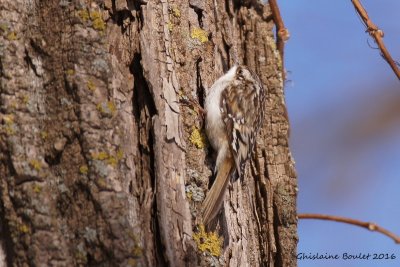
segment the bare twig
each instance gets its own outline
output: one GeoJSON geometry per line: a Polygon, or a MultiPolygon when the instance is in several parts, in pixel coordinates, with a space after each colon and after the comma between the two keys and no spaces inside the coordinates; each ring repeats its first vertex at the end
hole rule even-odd
{"type": "Polygon", "coordinates": [[[276,1],[277,0],[269,0],[269,3],[274,21],[276,26],[277,42],[277,47],[279,51],[282,63],[282,68],[283,80],[285,80],[284,57],[284,46],[285,42],[289,39],[290,35],[288,30],[284,25],[283,19],[282,19],[278,5],[276,1]]]}
{"type": "Polygon", "coordinates": [[[362,5],[359,0],[351,0],[356,10],[361,17],[367,29],[366,31],[370,34],[371,37],[373,37],[379,48],[384,58],[388,63],[396,75],[399,80],[400,80],[400,71],[396,63],[391,56],[384,44],[383,39],[384,35],[383,31],[378,28],[370,19],[367,12],[366,11],[362,5]]]}
{"type": "Polygon", "coordinates": [[[375,231],[383,234],[393,239],[396,244],[400,244],[400,237],[374,223],[369,222],[365,222],[349,218],[328,215],[318,214],[298,214],[298,218],[301,219],[313,219],[326,220],[345,223],[354,225],[362,227],[367,229],[371,231],[375,231]]]}

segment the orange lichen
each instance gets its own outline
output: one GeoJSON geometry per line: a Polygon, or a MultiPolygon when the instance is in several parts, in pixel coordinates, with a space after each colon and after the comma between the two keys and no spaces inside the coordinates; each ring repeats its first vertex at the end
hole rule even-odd
{"type": "Polygon", "coordinates": [[[201,130],[195,127],[193,129],[189,138],[189,140],[196,148],[203,149],[206,145],[207,143],[205,135],[201,130]]]}
{"type": "Polygon", "coordinates": [[[29,165],[34,169],[37,171],[39,171],[42,167],[42,166],[41,162],[35,159],[33,159],[29,161],[29,165]]]}
{"type": "Polygon", "coordinates": [[[106,27],[106,25],[104,21],[100,12],[96,11],[91,11],[90,14],[90,18],[92,21],[93,28],[99,31],[104,31],[106,27]]]}
{"type": "Polygon", "coordinates": [[[194,234],[193,237],[194,240],[197,245],[198,249],[203,252],[207,251],[208,252],[212,255],[218,257],[221,255],[222,249],[223,240],[221,236],[220,238],[216,232],[206,232],[205,229],[204,225],[200,225],[199,228],[199,232],[194,234]]]}
{"type": "Polygon", "coordinates": [[[204,30],[196,27],[192,29],[191,34],[191,38],[194,39],[198,40],[200,43],[204,43],[208,41],[208,33],[204,30]]]}
{"type": "Polygon", "coordinates": [[[82,174],[86,175],[88,172],[88,166],[87,165],[83,165],[81,166],[80,166],[79,170],[81,174],[82,174]]]}

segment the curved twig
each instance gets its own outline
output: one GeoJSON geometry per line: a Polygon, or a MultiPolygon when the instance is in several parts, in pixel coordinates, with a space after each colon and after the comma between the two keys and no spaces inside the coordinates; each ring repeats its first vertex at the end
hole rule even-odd
{"type": "Polygon", "coordinates": [[[378,28],[370,19],[365,9],[362,5],[359,0],[351,0],[356,10],[362,19],[367,29],[366,31],[369,33],[371,37],[373,37],[380,49],[383,57],[388,63],[396,75],[399,80],[400,80],[400,71],[396,63],[391,56],[385,45],[383,41],[384,34],[383,31],[378,28]]]}
{"type": "Polygon", "coordinates": [[[400,244],[400,237],[386,229],[381,227],[378,225],[374,223],[370,222],[365,222],[349,218],[342,217],[329,215],[317,214],[312,214],[304,213],[302,214],[298,214],[298,218],[301,219],[313,219],[326,220],[345,223],[362,227],[367,229],[371,231],[375,231],[383,234],[393,239],[396,244],[400,244]]]}
{"type": "Polygon", "coordinates": [[[279,7],[276,1],[277,0],[269,0],[269,3],[271,10],[274,22],[276,26],[277,43],[277,47],[280,54],[282,67],[283,80],[285,81],[284,56],[284,46],[285,42],[289,39],[290,35],[288,30],[285,26],[282,17],[280,13],[279,7]]]}

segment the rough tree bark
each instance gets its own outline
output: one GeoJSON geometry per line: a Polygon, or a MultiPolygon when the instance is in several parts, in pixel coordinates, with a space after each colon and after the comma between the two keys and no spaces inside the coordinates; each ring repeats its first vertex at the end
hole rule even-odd
{"type": "Polygon", "coordinates": [[[296,266],[297,223],[296,214],[296,178],[293,161],[288,146],[288,123],[284,101],[281,60],[274,44],[273,23],[269,6],[252,0],[233,1],[201,0],[96,0],[2,0],[0,4],[0,117],[0,202],[2,247],[8,266],[206,266],[213,265],[240,266],[296,266]],[[244,63],[258,73],[268,90],[267,115],[252,163],[247,166],[245,178],[231,185],[225,199],[223,212],[214,228],[215,234],[206,233],[198,224],[200,206],[212,176],[213,160],[212,152],[207,146],[202,129],[202,119],[195,106],[182,104],[181,100],[194,100],[203,103],[207,88],[234,63],[244,63]]]}

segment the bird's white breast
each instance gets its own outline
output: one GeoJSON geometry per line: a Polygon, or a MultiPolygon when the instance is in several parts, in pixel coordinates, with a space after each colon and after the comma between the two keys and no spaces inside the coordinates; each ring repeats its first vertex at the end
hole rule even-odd
{"type": "Polygon", "coordinates": [[[207,110],[206,119],[206,132],[209,140],[213,148],[217,151],[227,142],[227,138],[226,134],[225,125],[221,117],[221,113],[220,100],[222,91],[233,81],[236,72],[237,66],[234,66],[224,75],[219,78],[213,85],[210,89],[206,98],[205,107],[206,112],[207,110]]]}

